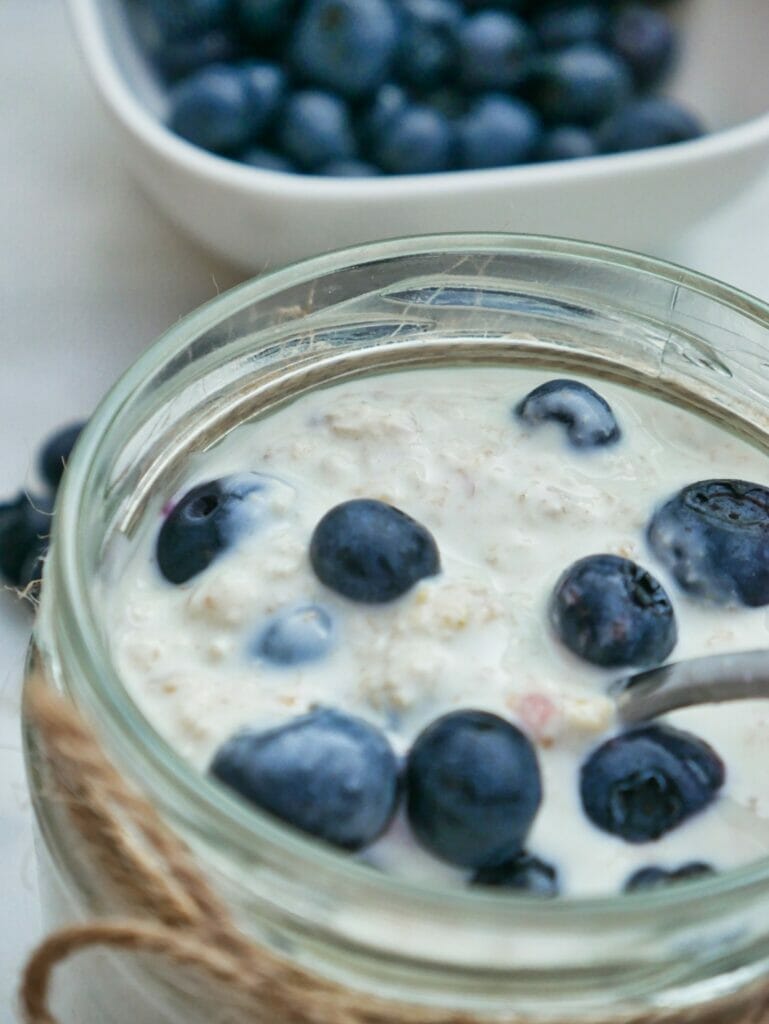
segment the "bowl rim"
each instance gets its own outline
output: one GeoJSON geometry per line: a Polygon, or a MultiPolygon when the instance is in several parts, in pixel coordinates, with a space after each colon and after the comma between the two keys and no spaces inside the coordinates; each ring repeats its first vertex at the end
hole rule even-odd
{"type": "Polygon", "coordinates": [[[485,191],[504,186],[511,190],[556,183],[567,184],[591,181],[600,182],[633,171],[649,174],[684,165],[700,164],[722,154],[738,154],[769,145],[769,111],[738,124],[683,143],[616,154],[603,154],[582,159],[483,169],[363,178],[339,178],[283,172],[253,167],[205,150],[174,134],[140,102],[117,67],[103,25],[103,0],[69,0],[69,9],[78,42],[93,79],[106,105],[123,126],[156,154],[184,172],[246,194],[358,202],[361,198],[385,200],[423,197],[426,193],[453,196],[468,190],[485,191]]]}

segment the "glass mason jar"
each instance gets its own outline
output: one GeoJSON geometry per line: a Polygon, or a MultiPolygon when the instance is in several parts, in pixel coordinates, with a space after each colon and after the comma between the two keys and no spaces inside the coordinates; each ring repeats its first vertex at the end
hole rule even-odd
{"type": "MultiPolygon", "coordinates": [[[[423,1007],[431,1024],[501,1021],[622,1024],[653,1021],[752,1021],[763,978],[769,978],[769,860],[682,887],[631,896],[541,902],[507,894],[429,889],[377,873],[240,804],[186,764],[152,729],[125,692],[110,660],[96,581],[105,547],[133,531],[154,488],[172,492],[188,454],[206,449],[242,420],[261,415],[311,389],[362,374],[437,364],[527,364],[604,375],[702,411],[765,446],[769,441],[769,308],[714,280],[637,255],[557,239],[487,235],[431,237],[374,244],[326,256],[253,280],[204,306],[171,329],[122,378],[95,413],[77,449],[60,496],[30,662],[90,720],[109,759],[183,840],[245,934],[292,966],[388,1004],[423,1007]]],[[[229,1020],[222,1004],[164,960],[112,952],[84,957],[60,972],[73,993],[63,997],[62,1020],[79,1024],[201,1024],[229,1020]]],[[[25,731],[30,779],[38,825],[42,890],[49,926],[111,913],[116,906],[46,779],[38,734],[28,721],[25,731]]],[[[265,1011],[265,1023],[336,1022],[334,1016],[265,1011]]],[[[364,1021],[399,1020],[396,1015],[361,1016],[364,1021]]]]}

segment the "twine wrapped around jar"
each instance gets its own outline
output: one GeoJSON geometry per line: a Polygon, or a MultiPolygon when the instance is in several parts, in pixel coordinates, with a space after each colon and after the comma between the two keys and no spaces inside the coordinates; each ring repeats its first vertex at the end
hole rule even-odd
{"type": "MultiPolygon", "coordinates": [[[[157,956],[190,973],[220,1012],[226,1006],[229,1024],[412,1024],[536,1024],[527,1016],[515,1013],[487,1017],[382,999],[321,977],[291,963],[243,935],[194,862],[185,844],[168,828],[152,805],[117,772],[105,755],[91,729],[71,703],[52,691],[39,671],[28,680],[27,711],[55,796],[64,804],[85,851],[132,910],[131,917],[101,918],[59,929],[42,941],[28,960],[21,983],[21,1006],[25,1024],[59,1024],[48,1005],[54,968],[77,953],[96,947],[157,956]]],[[[589,1024],[767,1024],[769,1020],[769,983],[765,982],[699,1007],[648,1010],[628,1015],[596,1018],[589,1024]]],[[[573,1019],[553,1020],[547,1024],[573,1024],[573,1019]]]]}

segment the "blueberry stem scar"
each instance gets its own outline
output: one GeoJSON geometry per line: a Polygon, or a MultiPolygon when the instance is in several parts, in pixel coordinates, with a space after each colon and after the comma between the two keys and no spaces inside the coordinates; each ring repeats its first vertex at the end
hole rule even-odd
{"type": "Polygon", "coordinates": [[[627,724],[645,721],[676,709],[697,705],[769,697],[769,650],[754,650],[684,660],[621,678],[613,682],[609,692],[615,699],[619,718],[627,724]]]}

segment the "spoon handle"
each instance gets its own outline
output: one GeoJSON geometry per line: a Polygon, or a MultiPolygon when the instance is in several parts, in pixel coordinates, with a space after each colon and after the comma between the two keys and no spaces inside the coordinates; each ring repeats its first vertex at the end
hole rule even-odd
{"type": "Polygon", "coordinates": [[[610,693],[615,699],[619,719],[628,724],[644,721],[676,709],[696,705],[724,702],[741,699],[769,698],[769,650],[751,651],[704,657],[673,663],[618,679],[611,687],[610,693]]]}

